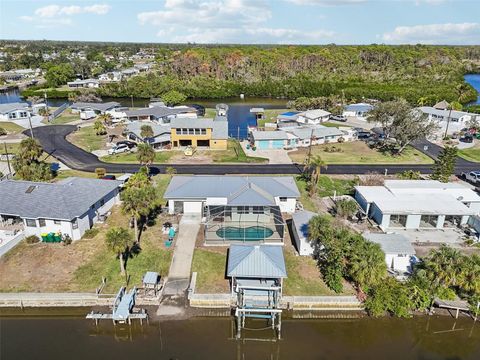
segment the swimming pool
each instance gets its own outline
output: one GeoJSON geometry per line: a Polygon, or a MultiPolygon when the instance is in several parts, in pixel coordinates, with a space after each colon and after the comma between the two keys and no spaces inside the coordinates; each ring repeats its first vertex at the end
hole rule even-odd
{"type": "Polygon", "coordinates": [[[293,116],[299,113],[300,112],[292,111],[294,112],[290,111],[292,112],[286,112],[279,115],[288,116],[293,116]]]}
{"type": "Polygon", "coordinates": [[[271,237],[274,231],[269,228],[260,226],[252,226],[244,228],[238,227],[225,227],[221,228],[216,231],[216,235],[227,240],[248,241],[257,241],[265,239],[271,237]]]}

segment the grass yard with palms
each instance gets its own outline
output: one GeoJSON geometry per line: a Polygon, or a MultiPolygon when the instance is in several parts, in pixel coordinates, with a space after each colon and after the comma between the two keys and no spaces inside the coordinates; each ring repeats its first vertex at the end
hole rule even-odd
{"type": "Polygon", "coordinates": [[[3,128],[9,134],[13,134],[20,133],[25,130],[24,128],[12,122],[0,122],[0,128],[3,128]]]}
{"type": "MultiPolygon", "coordinates": [[[[320,155],[323,160],[328,164],[433,164],[434,161],[430,158],[412,147],[408,147],[403,151],[401,155],[395,156],[372,149],[364,141],[355,141],[351,142],[325,144],[312,146],[312,155],[320,155]],[[335,151],[330,151],[333,149],[339,149],[335,151]]],[[[299,163],[303,163],[308,155],[309,148],[302,148],[288,153],[293,162],[299,163]]]]}
{"type": "Polygon", "coordinates": [[[97,135],[93,126],[85,126],[72,133],[68,136],[68,140],[75,145],[86,151],[90,152],[104,148],[107,140],[107,135],[97,135]]]}

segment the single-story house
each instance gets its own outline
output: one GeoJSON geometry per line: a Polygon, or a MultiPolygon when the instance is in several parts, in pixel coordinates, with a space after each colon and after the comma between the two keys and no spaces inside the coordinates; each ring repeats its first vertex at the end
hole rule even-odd
{"type": "Polygon", "coordinates": [[[111,111],[115,109],[120,107],[120,103],[112,101],[112,102],[91,103],[85,102],[77,102],[73,103],[70,107],[72,110],[72,112],[77,112],[92,111],[96,113],[97,114],[104,114],[108,111],[111,111]]]}
{"type": "Polygon", "coordinates": [[[250,139],[253,146],[260,150],[271,149],[296,148],[297,138],[288,132],[283,130],[271,131],[262,131],[254,130],[250,132],[250,139]]]}
{"type": "Polygon", "coordinates": [[[155,148],[162,148],[171,144],[170,138],[171,128],[170,124],[165,124],[163,125],[149,121],[134,121],[126,125],[126,135],[127,139],[138,143],[145,142],[149,143],[155,148]],[[149,138],[143,138],[141,135],[141,129],[143,125],[147,125],[151,127],[153,131],[153,137],[149,138]]]}
{"type": "Polygon", "coordinates": [[[287,274],[283,250],[281,246],[264,245],[231,245],[229,249],[226,274],[231,280],[231,291],[232,297],[237,295],[238,301],[237,305],[241,308],[277,308],[282,294],[283,279],[287,278],[287,274]]]}
{"type": "Polygon", "coordinates": [[[308,147],[312,141],[312,145],[317,145],[327,143],[334,143],[338,142],[351,141],[355,140],[355,132],[350,128],[345,127],[341,129],[334,127],[326,127],[321,125],[310,127],[306,126],[288,129],[284,130],[297,138],[296,145],[298,147],[308,147]]]}
{"type": "Polygon", "coordinates": [[[424,106],[417,108],[429,117],[427,118],[432,121],[445,122],[450,118],[450,121],[454,123],[464,124],[470,121],[476,120],[480,122],[480,114],[454,110],[451,111],[447,109],[443,110],[441,109],[437,109],[434,107],[424,106]]]}
{"type": "Polygon", "coordinates": [[[227,117],[217,115],[214,119],[208,118],[204,118],[176,117],[171,120],[171,139],[172,147],[176,148],[188,146],[199,147],[206,147],[210,149],[221,150],[226,150],[228,145],[228,122],[227,117]]]}
{"type": "Polygon", "coordinates": [[[308,110],[299,114],[296,120],[297,120],[298,123],[310,125],[318,125],[329,120],[331,113],[327,111],[320,109],[317,109],[313,110],[308,110]]]}
{"type": "Polygon", "coordinates": [[[79,79],[74,80],[76,81],[67,82],[67,86],[70,88],[98,88],[100,85],[100,81],[96,79],[83,79],[85,80],[79,79]]]}
{"type": "Polygon", "coordinates": [[[294,213],[292,215],[291,229],[294,241],[299,255],[304,256],[313,255],[314,249],[310,242],[309,237],[309,233],[308,229],[309,221],[318,214],[306,210],[302,210],[294,213]]]}
{"type": "Polygon", "coordinates": [[[23,229],[25,236],[33,235],[40,236],[44,233],[59,233],[70,236],[74,240],[80,239],[86,230],[90,229],[100,216],[105,215],[113,206],[119,202],[119,187],[122,183],[118,181],[81,178],[68,178],[56,183],[47,183],[26,181],[6,180],[0,182],[0,219],[2,223],[19,224],[23,229]]]}
{"type": "Polygon", "coordinates": [[[438,110],[447,110],[450,105],[446,100],[442,100],[434,105],[433,107],[438,110]]]}
{"type": "Polygon", "coordinates": [[[460,184],[451,183],[447,184],[432,180],[386,180],[384,186],[356,186],[355,198],[369,218],[373,219],[383,230],[396,228],[413,229],[437,229],[457,227],[467,223],[470,217],[480,213],[480,197],[472,190],[460,184]]]}
{"type": "Polygon", "coordinates": [[[196,175],[198,176],[174,176],[165,191],[164,198],[168,200],[169,213],[196,215],[204,217],[206,242],[213,244],[223,244],[238,241],[282,243],[284,235],[284,224],[282,213],[293,213],[300,194],[293,177],[275,177],[261,176],[257,177],[196,175]]]}
{"type": "Polygon", "coordinates": [[[10,103],[0,104],[0,121],[12,121],[22,119],[27,119],[31,114],[28,103],[14,102],[16,103],[10,103]]]}
{"type": "Polygon", "coordinates": [[[289,111],[278,115],[276,119],[278,124],[282,122],[296,122],[298,117],[300,113],[299,111],[289,111]]]}
{"type": "Polygon", "coordinates": [[[150,106],[152,107],[130,110],[125,112],[127,119],[131,121],[142,120],[148,120],[163,124],[170,123],[171,120],[181,114],[185,114],[191,117],[196,117],[196,110],[192,108],[186,107],[173,108],[158,106],[150,106]]]}
{"type": "Polygon", "coordinates": [[[355,104],[345,105],[342,115],[346,117],[356,117],[362,119],[366,118],[366,117],[370,111],[374,108],[373,105],[365,103],[359,103],[355,104]]]}
{"type": "Polygon", "coordinates": [[[364,233],[363,236],[368,241],[378,244],[381,248],[385,255],[385,261],[389,270],[403,274],[404,273],[411,273],[412,271],[413,260],[416,253],[409,239],[400,234],[392,233],[388,234],[380,233],[364,233]]]}

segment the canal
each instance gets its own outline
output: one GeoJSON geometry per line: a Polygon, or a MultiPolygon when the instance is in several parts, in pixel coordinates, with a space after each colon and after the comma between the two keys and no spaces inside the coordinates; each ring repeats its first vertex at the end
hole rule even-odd
{"type": "Polygon", "coordinates": [[[478,94],[477,101],[470,104],[480,104],[480,74],[468,74],[464,76],[465,82],[466,82],[472,86],[477,92],[478,94]]]}
{"type": "MultiPolygon", "coordinates": [[[[147,326],[115,327],[109,323],[104,323],[97,327],[92,323],[80,317],[43,317],[5,318],[0,320],[0,356],[1,360],[58,359],[267,359],[387,359],[392,360],[425,359],[455,359],[480,360],[480,325],[467,318],[454,319],[449,317],[426,316],[411,319],[367,318],[348,320],[283,320],[282,340],[274,342],[269,340],[270,331],[248,331],[246,335],[257,340],[236,341],[232,339],[232,321],[228,318],[197,318],[176,321],[152,322],[147,326]]],[[[252,328],[263,324],[250,324],[252,328]]]]}

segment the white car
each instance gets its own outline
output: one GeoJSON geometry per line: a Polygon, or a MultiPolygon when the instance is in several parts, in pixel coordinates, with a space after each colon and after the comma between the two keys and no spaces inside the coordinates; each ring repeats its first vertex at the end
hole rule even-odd
{"type": "Polygon", "coordinates": [[[125,144],[119,144],[121,145],[116,145],[112,147],[112,148],[108,150],[108,154],[111,155],[127,152],[131,151],[130,150],[130,148],[125,144]]]}
{"type": "Polygon", "coordinates": [[[470,182],[474,184],[480,183],[480,171],[471,171],[473,172],[463,173],[462,172],[461,177],[465,180],[470,182]]]}

